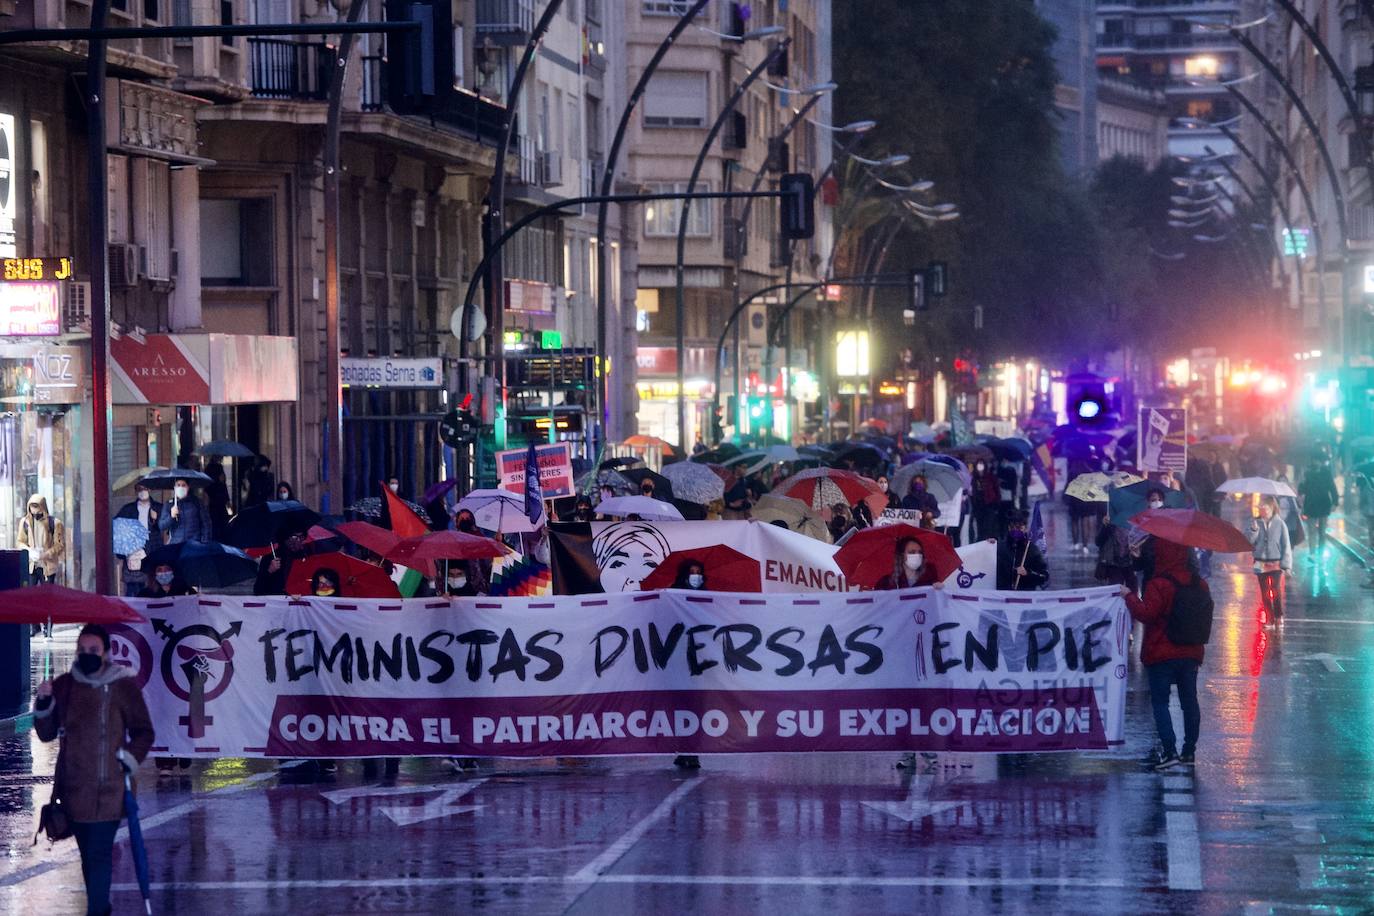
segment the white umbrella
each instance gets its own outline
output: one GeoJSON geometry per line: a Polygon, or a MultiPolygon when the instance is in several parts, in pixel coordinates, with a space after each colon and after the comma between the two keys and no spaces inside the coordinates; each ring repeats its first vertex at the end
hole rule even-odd
{"type": "Polygon", "coordinates": [[[545,517],[541,514],[539,524],[533,524],[525,513],[524,496],[500,489],[478,489],[470,492],[457,503],[457,510],[466,509],[472,513],[478,526],[483,529],[504,534],[529,533],[542,527],[545,517]]]}
{"type": "Polygon", "coordinates": [[[908,494],[914,477],[923,474],[927,480],[928,489],[939,501],[944,502],[954,498],[965,486],[959,470],[944,463],[926,460],[922,460],[900,467],[890,480],[890,487],[894,493],[903,498],[908,494]]]}
{"type": "Polygon", "coordinates": [[[602,501],[595,506],[597,513],[608,516],[623,517],[630,515],[636,515],[645,520],[671,521],[681,521],[685,518],[673,504],[640,495],[613,497],[602,501]]]}
{"type": "Polygon", "coordinates": [[[723,499],[725,491],[724,482],[717,474],[704,465],[687,461],[680,461],[662,467],[661,475],[671,482],[674,494],[680,499],[701,505],[706,505],[713,501],[723,499]]]}
{"type": "Polygon", "coordinates": [[[1218,486],[1217,491],[1223,493],[1254,494],[1289,497],[1296,498],[1297,494],[1288,483],[1259,477],[1251,477],[1229,480],[1218,486]]]}
{"type": "Polygon", "coordinates": [[[769,464],[783,462],[794,462],[802,460],[804,456],[793,447],[788,445],[774,445],[763,449],[748,450],[723,463],[723,466],[732,466],[743,463],[748,463],[750,473],[769,464]]]}

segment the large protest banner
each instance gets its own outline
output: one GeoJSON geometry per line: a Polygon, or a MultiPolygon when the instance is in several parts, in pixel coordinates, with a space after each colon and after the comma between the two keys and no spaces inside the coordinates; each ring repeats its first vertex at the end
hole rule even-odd
{"type": "MultiPolygon", "coordinates": [[[[801,534],[757,521],[628,521],[620,522],[563,523],[549,525],[550,548],[554,593],[566,595],[639,591],[641,582],[670,555],[722,544],[760,560],[762,589],[765,593],[826,592],[848,591],[852,588],[834,561],[835,546],[801,534]]],[[[952,588],[994,589],[996,576],[996,543],[986,540],[957,549],[963,564],[945,583],[952,588]]]]}
{"type": "Polygon", "coordinates": [[[150,623],[112,628],[112,659],[135,670],[157,729],[156,755],[216,757],[534,756],[805,751],[919,751],[1024,752],[1106,748],[1122,739],[1129,618],[1115,588],[1033,594],[956,592],[944,590],[768,596],[673,591],[534,599],[366,600],[208,597],[134,601],[150,623]]]}

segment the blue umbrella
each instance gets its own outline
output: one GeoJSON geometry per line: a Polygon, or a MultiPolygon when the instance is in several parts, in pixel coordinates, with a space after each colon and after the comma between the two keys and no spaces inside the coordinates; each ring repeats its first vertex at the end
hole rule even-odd
{"type": "Polygon", "coordinates": [[[137,518],[118,518],[113,521],[113,552],[119,556],[128,556],[146,547],[148,539],[148,531],[137,518]]]}
{"type": "Polygon", "coordinates": [[[1109,512],[1112,524],[1121,527],[1130,527],[1132,517],[1148,508],[1148,493],[1152,490],[1161,490],[1164,498],[1164,508],[1189,508],[1187,497],[1183,492],[1161,487],[1158,483],[1146,480],[1135,483],[1125,487],[1113,487],[1108,490],[1109,512]]]}
{"type": "Polygon", "coordinates": [[[129,845],[133,858],[136,875],[145,904],[145,912],[151,916],[151,896],[149,863],[139,818],[139,809],[133,792],[130,774],[125,773],[124,806],[128,824],[129,845]]]}

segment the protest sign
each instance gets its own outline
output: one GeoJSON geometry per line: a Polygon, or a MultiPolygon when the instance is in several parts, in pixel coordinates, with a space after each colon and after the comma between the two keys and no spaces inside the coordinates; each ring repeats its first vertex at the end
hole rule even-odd
{"type": "Polygon", "coordinates": [[[1185,474],[1187,463],[1187,410],[1180,408],[1141,407],[1139,411],[1137,439],[1137,468],[1142,472],[1171,471],[1180,475],[1185,474]]]}
{"type": "MultiPolygon", "coordinates": [[[[575,490],[570,451],[567,442],[535,446],[543,499],[550,499],[573,495],[575,490]]],[[[528,450],[524,448],[496,452],[497,469],[500,488],[520,495],[524,495],[526,484],[526,469],[528,450]]]]}
{"type": "Polygon", "coordinates": [[[577,756],[636,754],[855,751],[1035,752],[1106,748],[1122,740],[1129,617],[1116,589],[1095,589],[1026,595],[917,589],[897,592],[763,596],[676,591],[554,598],[369,600],[212,597],[132,601],[150,622],[112,627],[112,659],[135,670],[158,734],[155,754],[186,757],[577,756]]]}
{"type": "MultiPolygon", "coordinates": [[[[549,531],[555,593],[576,595],[638,591],[641,583],[669,554],[723,544],[760,561],[762,588],[764,593],[827,592],[852,589],[833,559],[837,547],[822,541],[769,524],[752,521],[657,522],[652,521],[552,524],[549,531]]],[[[964,576],[952,575],[949,584],[964,588],[995,588],[995,547],[972,546],[958,549],[965,562],[964,576]]]]}

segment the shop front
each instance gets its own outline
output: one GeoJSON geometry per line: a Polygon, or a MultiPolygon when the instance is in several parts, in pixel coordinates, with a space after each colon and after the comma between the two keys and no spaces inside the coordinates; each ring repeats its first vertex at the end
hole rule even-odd
{"type": "MultiPolygon", "coordinates": [[[[124,335],[111,341],[112,394],[114,405],[111,480],[116,482],[142,466],[191,466],[198,446],[216,439],[237,442],[273,461],[273,472],[279,480],[291,482],[298,448],[290,435],[292,407],[299,398],[296,339],[277,335],[171,334],[124,335]]],[[[240,491],[251,462],[227,458],[223,461],[228,480],[238,482],[240,491]]],[[[115,509],[131,496],[131,481],[113,494],[115,509]]]]}
{"type": "Polygon", "coordinates": [[[82,432],[82,402],[86,392],[86,349],[35,342],[0,344],[0,461],[0,545],[10,550],[21,546],[21,527],[30,497],[43,496],[54,521],[54,532],[60,522],[65,548],[54,579],[64,585],[80,585],[82,572],[78,552],[72,545],[79,543],[82,530],[80,463],[82,432]]]}
{"type": "Polygon", "coordinates": [[[679,439],[677,407],[678,393],[676,349],[671,347],[642,347],[637,352],[638,432],[642,435],[655,436],[675,444],[681,443],[690,449],[697,438],[706,439],[709,432],[714,386],[709,377],[710,356],[705,348],[686,348],[687,358],[683,389],[685,395],[686,435],[679,439]]]}

